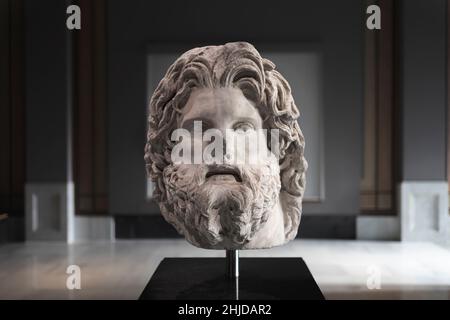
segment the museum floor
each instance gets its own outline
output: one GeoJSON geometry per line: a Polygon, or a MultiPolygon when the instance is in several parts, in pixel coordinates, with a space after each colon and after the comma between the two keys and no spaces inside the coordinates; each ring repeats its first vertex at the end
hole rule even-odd
{"type": "MultiPolygon", "coordinates": [[[[138,297],[160,261],[165,257],[212,257],[223,256],[224,252],[198,249],[181,240],[143,240],[139,241],[94,242],[71,245],[59,243],[39,243],[9,244],[0,246],[0,299],[134,299],[138,297]],[[66,285],[67,276],[66,268],[74,263],[81,268],[81,290],[67,290],[66,285]]],[[[308,265],[318,284],[327,299],[450,299],[450,249],[427,243],[412,243],[322,240],[297,240],[275,249],[240,252],[242,257],[259,256],[263,257],[274,256],[303,257],[308,265]]]]}

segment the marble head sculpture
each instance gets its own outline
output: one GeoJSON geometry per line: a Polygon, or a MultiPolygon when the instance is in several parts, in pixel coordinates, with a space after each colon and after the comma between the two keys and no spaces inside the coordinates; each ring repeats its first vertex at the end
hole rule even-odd
{"type": "MultiPolygon", "coordinates": [[[[298,123],[299,111],[294,102],[288,82],[275,68],[275,64],[261,56],[251,44],[244,42],[236,42],[218,46],[210,46],[195,48],[184,53],[172,64],[154,92],[150,102],[147,141],[145,148],[145,158],[147,174],[155,184],[154,198],[159,204],[161,212],[165,219],[194,246],[210,249],[247,249],[268,248],[286,243],[295,237],[300,223],[307,165],[304,155],[304,139],[298,123]],[[258,156],[257,163],[235,161],[243,156],[230,147],[230,141],[227,136],[222,145],[227,144],[223,162],[180,163],[173,161],[173,152],[177,143],[173,138],[174,131],[181,128],[190,133],[199,122],[203,129],[214,129],[217,133],[231,132],[231,136],[246,135],[250,132],[259,132],[255,135],[263,140],[267,156],[258,156]],[[276,130],[277,143],[269,133],[276,130]],[[265,137],[261,132],[269,132],[265,137]]],[[[205,150],[205,141],[192,138],[189,143],[201,145],[200,150],[205,150]]],[[[244,155],[251,149],[246,145],[244,155]]]]}

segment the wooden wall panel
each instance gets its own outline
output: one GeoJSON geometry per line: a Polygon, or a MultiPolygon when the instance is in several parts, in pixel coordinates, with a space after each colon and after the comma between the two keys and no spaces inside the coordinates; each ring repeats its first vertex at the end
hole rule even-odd
{"type": "Polygon", "coordinates": [[[0,198],[1,210],[8,210],[10,206],[10,190],[11,172],[10,167],[11,163],[10,144],[11,126],[10,89],[10,0],[0,0],[0,149],[0,198]]]}
{"type": "Polygon", "coordinates": [[[23,18],[23,0],[0,0],[0,213],[7,213],[11,216],[23,217],[24,213],[25,156],[24,76],[24,41],[23,18]]]}
{"type": "Polygon", "coordinates": [[[24,192],[26,159],[25,142],[25,93],[24,86],[25,82],[24,47],[24,28],[23,1],[11,0],[11,57],[10,61],[11,65],[11,75],[10,79],[11,85],[11,136],[11,162],[12,166],[11,171],[11,203],[13,210],[20,211],[24,211],[24,192]]]}
{"type": "Polygon", "coordinates": [[[361,212],[366,213],[395,213],[395,187],[396,181],[395,170],[396,166],[395,147],[396,136],[395,123],[396,106],[394,93],[395,83],[395,72],[394,19],[395,9],[393,0],[382,0],[366,2],[366,7],[371,4],[377,4],[381,10],[381,30],[365,30],[365,59],[364,114],[364,156],[363,175],[361,185],[361,212]]]}
{"type": "Polygon", "coordinates": [[[107,184],[106,129],[106,46],[106,2],[102,0],[95,1],[81,0],[77,2],[81,9],[81,30],[76,31],[74,50],[75,64],[75,81],[74,140],[74,175],[76,195],[76,214],[106,214],[108,205],[107,200],[107,184]]]}
{"type": "Polygon", "coordinates": [[[382,30],[379,33],[378,56],[379,54],[378,67],[378,117],[377,121],[378,129],[377,161],[378,165],[377,210],[393,210],[394,187],[395,181],[394,182],[393,169],[394,165],[393,150],[394,132],[393,128],[394,106],[394,63],[393,20],[393,0],[380,1],[382,30]]]}

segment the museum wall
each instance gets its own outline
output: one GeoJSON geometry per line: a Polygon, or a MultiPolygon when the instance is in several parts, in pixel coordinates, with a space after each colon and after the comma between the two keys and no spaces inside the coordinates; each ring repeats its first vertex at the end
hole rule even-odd
{"type": "Polygon", "coordinates": [[[165,2],[132,1],[127,3],[113,0],[108,2],[108,60],[109,180],[110,213],[114,215],[139,215],[158,214],[158,210],[146,198],[146,183],[143,162],[143,148],[145,140],[147,95],[146,81],[147,75],[146,55],[149,47],[164,44],[168,45],[218,43],[243,40],[267,46],[281,45],[289,50],[289,45],[313,44],[321,48],[323,59],[324,112],[323,116],[325,197],[323,201],[303,204],[306,215],[356,215],[359,210],[359,187],[361,174],[362,90],[362,49],[363,7],[361,1],[317,1],[311,2],[283,1],[275,6],[272,1],[228,1],[221,6],[212,5],[207,1],[196,2],[195,6],[188,2],[177,1],[165,2]]]}
{"type": "Polygon", "coordinates": [[[60,23],[59,12],[65,11],[65,4],[60,1],[50,1],[48,6],[44,6],[34,1],[25,1],[25,17],[26,21],[25,50],[26,79],[25,83],[27,132],[26,136],[27,154],[26,168],[27,176],[26,183],[55,183],[66,182],[70,173],[68,158],[68,125],[69,117],[67,104],[69,100],[69,60],[67,44],[68,40],[65,26],[60,23]],[[39,28],[32,28],[33,25],[39,25],[39,28]]]}
{"type": "Polygon", "coordinates": [[[402,13],[399,23],[399,28],[402,36],[399,46],[399,76],[401,80],[401,86],[399,86],[399,102],[401,106],[402,154],[401,180],[431,181],[436,180],[447,180],[446,175],[447,109],[447,44],[445,40],[447,36],[447,5],[445,0],[422,1],[415,0],[413,1],[401,1],[399,9],[402,13]]]}
{"type": "Polygon", "coordinates": [[[24,84],[24,28],[23,1],[2,0],[0,4],[0,243],[10,241],[24,241],[24,193],[25,171],[25,107],[24,84]]]}
{"type": "MultiPolygon", "coordinates": [[[[229,1],[221,6],[211,6],[208,1],[198,1],[195,6],[185,1],[160,2],[108,0],[106,6],[106,85],[106,136],[105,183],[108,201],[103,214],[115,216],[117,237],[156,237],[175,236],[176,232],[162,219],[156,204],[148,200],[143,154],[146,135],[146,111],[149,98],[147,85],[148,53],[152,48],[168,46],[186,47],[242,40],[252,42],[258,47],[282,47],[288,51],[299,46],[312,46],[319,49],[323,60],[323,157],[324,197],[322,201],[305,202],[300,235],[306,237],[355,238],[355,220],[360,212],[360,200],[364,147],[364,31],[365,3],[361,1],[283,1],[275,6],[269,1],[229,1]]],[[[0,212],[13,213],[23,221],[25,184],[66,184],[72,180],[70,168],[73,157],[71,149],[71,104],[76,100],[71,91],[73,78],[70,62],[73,52],[71,37],[64,24],[65,2],[57,0],[36,1],[26,0],[22,8],[1,15],[10,19],[13,13],[21,12],[24,21],[14,26],[24,28],[23,36],[9,35],[14,41],[2,42],[1,51],[9,59],[15,60],[17,68],[23,60],[24,71],[15,72],[16,78],[11,77],[11,70],[1,69],[1,113],[12,117],[13,126],[3,125],[0,164],[2,178],[0,212]],[[10,44],[14,45],[23,55],[11,53],[10,44]],[[20,204],[11,210],[11,199],[20,204]]],[[[399,158],[393,160],[396,168],[396,181],[446,181],[447,141],[447,52],[445,38],[447,22],[447,0],[408,0],[396,1],[394,98],[397,112],[393,118],[399,158]]],[[[84,121],[80,121],[74,131],[83,132],[84,121]]],[[[3,0],[4,8],[9,8],[13,0],[3,0]]],[[[2,229],[21,229],[3,223],[2,229]]]]}

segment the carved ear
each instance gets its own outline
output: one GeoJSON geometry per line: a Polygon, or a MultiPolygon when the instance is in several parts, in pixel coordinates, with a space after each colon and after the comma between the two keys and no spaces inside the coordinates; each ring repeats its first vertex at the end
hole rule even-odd
{"type": "Polygon", "coordinates": [[[306,160],[304,157],[304,140],[298,125],[293,128],[294,135],[293,139],[284,150],[282,158],[280,158],[280,170],[282,189],[293,196],[302,197],[304,193],[306,181],[305,175],[308,165],[306,160]]]}

